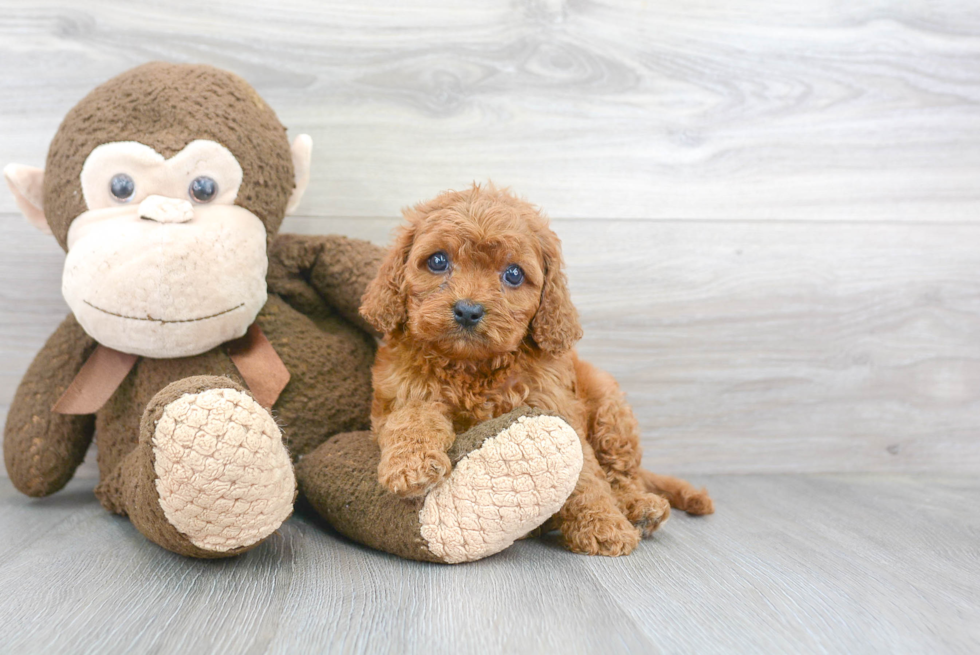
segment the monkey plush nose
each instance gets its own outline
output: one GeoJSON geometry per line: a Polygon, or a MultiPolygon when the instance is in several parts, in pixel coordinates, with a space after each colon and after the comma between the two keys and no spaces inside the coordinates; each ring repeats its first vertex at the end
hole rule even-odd
{"type": "Polygon", "coordinates": [[[193,208],[189,201],[177,199],[156,195],[150,195],[141,202],[138,208],[140,219],[150,220],[161,223],[183,223],[192,220],[194,216],[193,208]]]}
{"type": "Polygon", "coordinates": [[[471,328],[478,324],[484,315],[484,309],[483,305],[474,303],[469,300],[460,300],[455,303],[453,308],[455,321],[464,328],[471,328]]]}

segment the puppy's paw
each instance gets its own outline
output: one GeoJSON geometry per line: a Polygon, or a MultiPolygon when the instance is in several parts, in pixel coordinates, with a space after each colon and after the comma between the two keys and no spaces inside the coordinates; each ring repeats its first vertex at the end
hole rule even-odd
{"type": "Polygon", "coordinates": [[[706,515],[714,513],[714,504],[706,489],[703,488],[699,490],[691,490],[682,494],[679,508],[691,515],[706,515]]]}
{"type": "Polygon", "coordinates": [[[420,451],[404,450],[383,453],[378,467],[379,481],[383,487],[402,497],[415,497],[424,495],[437,484],[447,477],[452,469],[451,461],[445,452],[433,449],[420,451]]]}
{"type": "Polygon", "coordinates": [[[620,512],[596,513],[585,514],[563,522],[561,530],[566,548],[576,553],[614,557],[630,554],[640,542],[641,532],[620,512]]]}
{"type": "Polygon", "coordinates": [[[644,538],[651,536],[670,516],[670,506],[668,501],[664,498],[655,494],[643,492],[636,495],[629,503],[624,512],[630,522],[639,530],[644,538]]]}

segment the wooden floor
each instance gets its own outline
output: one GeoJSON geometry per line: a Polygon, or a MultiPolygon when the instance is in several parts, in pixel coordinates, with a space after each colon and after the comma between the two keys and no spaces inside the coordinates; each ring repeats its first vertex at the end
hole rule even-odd
{"type": "Polygon", "coordinates": [[[237,559],[213,562],[197,561],[170,554],[146,541],[126,520],[105,513],[91,494],[92,481],[78,480],[50,499],[30,500],[15,493],[5,479],[0,482],[0,650],[4,653],[321,653],[328,652],[453,654],[514,652],[613,653],[980,653],[980,482],[975,478],[865,475],[775,476],[707,476],[702,479],[718,500],[718,513],[700,520],[677,514],[631,556],[611,560],[567,554],[552,539],[523,541],[499,555],[474,564],[451,566],[411,563],[351,544],[304,511],[291,519],[265,545],[237,559]]]}
{"type": "MultiPolygon", "coordinates": [[[[563,242],[572,294],[586,329],[579,353],[618,378],[637,412],[648,464],[664,472],[692,474],[717,497],[719,514],[699,521],[677,515],[634,555],[618,561],[569,556],[551,541],[523,543],[485,562],[458,567],[420,566],[351,545],[308,516],[294,516],[268,544],[234,561],[202,562],[176,557],[146,542],[127,521],[107,515],[92,498],[94,452],[66,492],[39,502],[17,496],[0,477],[0,655],[11,653],[517,652],[764,653],[980,653],[980,90],[980,12],[976,0],[697,0],[447,0],[139,1],[0,0],[0,161],[43,166],[47,147],[65,113],[94,86],[131,67],[153,59],[214,64],[245,76],[276,111],[291,134],[309,133],[314,143],[310,190],[284,231],[347,234],[386,244],[401,208],[449,188],[489,179],[511,187],[545,209],[563,242]]],[[[0,188],[0,423],[32,357],[68,311],[59,293],[64,252],[18,214],[12,196],[0,188]]]]}

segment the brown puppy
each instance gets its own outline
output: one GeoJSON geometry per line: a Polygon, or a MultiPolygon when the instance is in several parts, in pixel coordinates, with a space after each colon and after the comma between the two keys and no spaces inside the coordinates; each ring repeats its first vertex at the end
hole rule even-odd
{"type": "Polygon", "coordinates": [[[668,503],[692,513],[711,513],[712,503],[706,492],[693,489],[687,482],[642,471],[637,422],[612,376],[577,358],[572,346],[582,335],[576,311],[570,300],[558,239],[538,209],[503,190],[475,185],[464,192],[449,192],[405,212],[408,224],[402,227],[377,276],[365,293],[360,313],[385,335],[373,369],[372,426],[382,452],[378,476],[384,487],[403,496],[423,495],[450,472],[451,465],[446,453],[457,433],[523,405],[554,412],[565,418],[581,437],[585,460],[579,483],[557,517],[567,548],[576,552],[616,556],[630,553],[641,537],[651,534],[669,515],[668,503]]]}

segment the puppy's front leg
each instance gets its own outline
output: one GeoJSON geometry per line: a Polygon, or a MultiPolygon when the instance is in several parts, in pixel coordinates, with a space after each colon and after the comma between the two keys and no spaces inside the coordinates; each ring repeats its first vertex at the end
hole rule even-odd
{"type": "Polygon", "coordinates": [[[403,497],[411,497],[424,495],[451,472],[452,464],[446,452],[455,440],[455,433],[443,405],[431,402],[414,402],[393,410],[375,432],[382,456],[378,467],[379,481],[385,488],[403,497]]]}

